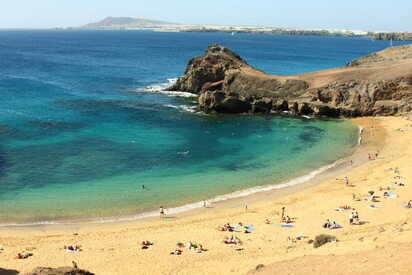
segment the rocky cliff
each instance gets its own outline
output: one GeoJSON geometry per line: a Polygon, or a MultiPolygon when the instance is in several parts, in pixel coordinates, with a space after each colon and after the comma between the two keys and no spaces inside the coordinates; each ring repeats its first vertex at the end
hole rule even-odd
{"type": "Polygon", "coordinates": [[[236,54],[221,45],[212,45],[207,48],[205,55],[191,59],[183,76],[168,90],[183,91],[198,94],[198,109],[207,113],[256,113],[287,112],[300,115],[338,116],[396,115],[411,112],[412,108],[412,45],[391,48],[350,62],[346,67],[290,76],[269,75],[250,66],[236,54]]]}
{"type": "Polygon", "coordinates": [[[412,32],[387,32],[383,33],[376,33],[372,35],[373,38],[377,40],[385,40],[404,41],[411,41],[412,39],[412,32]]]}

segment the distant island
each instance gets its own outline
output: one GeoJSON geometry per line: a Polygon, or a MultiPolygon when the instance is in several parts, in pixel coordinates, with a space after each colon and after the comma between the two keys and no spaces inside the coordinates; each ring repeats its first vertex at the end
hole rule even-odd
{"type": "Polygon", "coordinates": [[[64,29],[112,30],[148,30],[162,32],[225,32],[234,34],[237,33],[275,34],[300,35],[333,36],[367,37],[377,40],[412,41],[412,32],[394,32],[372,31],[341,29],[310,29],[288,28],[267,27],[253,26],[236,26],[222,25],[200,24],[185,24],[152,20],[127,17],[108,17],[100,21],[87,24],[82,26],[63,28],[64,29]]]}

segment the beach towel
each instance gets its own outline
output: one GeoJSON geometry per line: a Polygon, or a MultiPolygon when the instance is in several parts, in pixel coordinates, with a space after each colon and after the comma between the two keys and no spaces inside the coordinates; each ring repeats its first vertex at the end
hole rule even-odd
{"type": "Polygon", "coordinates": [[[374,206],[368,206],[368,208],[373,209],[379,209],[382,207],[374,206]]]}
{"type": "Polygon", "coordinates": [[[185,244],[180,243],[182,242],[177,242],[176,245],[180,248],[186,247],[183,245],[185,244]]]}
{"type": "Polygon", "coordinates": [[[412,207],[407,205],[401,204],[399,205],[402,207],[404,207],[409,209],[412,208],[412,207]]]}
{"type": "Polygon", "coordinates": [[[341,208],[337,208],[334,210],[342,212],[343,211],[349,210],[350,209],[341,208]]]}
{"type": "Polygon", "coordinates": [[[282,222],[281,227],[294,227],[294,224],[292,223],[283,223],[282,222]]]}
{"type": "Polygon", "coordinates": [[[250,226],[244,226],[244,228],[249,231],[255,230],[254,229],[254,228],[250,226]]]}
{"type": "Polygon", "coordinates": [[[337,229],[344,228],[342,226],[336,223],[335,226],[336,227],[329,227],[329,229],[337,229]]]}

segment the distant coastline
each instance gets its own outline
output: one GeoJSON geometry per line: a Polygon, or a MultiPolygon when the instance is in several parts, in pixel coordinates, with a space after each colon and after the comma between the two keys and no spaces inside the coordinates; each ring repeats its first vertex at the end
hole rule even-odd
{"type": "Polygon", "coordinates": [[[378,31],[353,30],[347,29],[316,29],[294,28],[263,27],[259,26],[239,26],[223,25],[201,24],[186,24],[166,22],[161,21],[135,18],[125,17],[108,17],[100,21],[91,23],[78,27],[56,28],[54,29],[78,29],[101,30],[149,30],[159,32],[215,32],[229,33],[233,35],[237,33],[266,34],[302,35],[325,36],[368,37],[375,40],[412,41],[412,32],[400,32],[378,31]]]}

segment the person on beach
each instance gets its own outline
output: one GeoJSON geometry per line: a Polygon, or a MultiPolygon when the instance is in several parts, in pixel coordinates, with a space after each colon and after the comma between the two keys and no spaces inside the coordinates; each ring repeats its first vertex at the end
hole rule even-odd
{"type": "Polygon", "coordinates": [[[203,199],[203,207],[205,207],[206,209],[207,204],[205,199],[203,199]]]}
{"type": "Polygon", "coordinates": [[[369,160],[373,159],[372,158],[370,153],[369,152],[367,156],[368,160],[369,160]]]}
{"type": "Polygon", "coordinates": [[[159,210],[160,216],[160,218],[164,218],[165,214],[163,207],[164,206],[160,206],[159,210]]]}
{"type": "Polygon", "coordinates": [[[145,185],[142,184],[141,187],[141,189],[145,190],[143,189],[145,189],[145,185]]]}
{"type": "Polygon", "coordinates": [[[353,217],[354,222],[357,222],[355,223],[360,224],[359,216],[358,212],[355,212],[354,216],[353,217]]]}
{"type": "Polygon", "coordinates": [[[72,260],[72,264],[73,268],[77,269],[78,267],[77,263],[73,261],[72,260]]]}
{"type": "Polygon", "coordinates": [[[349,221],[350,225],[353,225],[354,217],[354,213],[352,212],[349,216],[349,221]]]}
{"type": "Polygon", "coordinates": [[[282,222],[287,223],[291,223],[292,221],[290,217],[288,216],[286,216],[282,221],[282,222]]]}
{"type": "Polygon", "coordinates": [[[329,228],[331,226],[330,221],[328,218],[327,220],[323,225],[324,228],[329,228]]]}
{"type": "Polygon", "coordinates": [[[345,177],[344,180],[344,182],[347,188],[349,185],[349,181],[347,177],[345,177]]]}
{"type": "Polygon", "coordinates": [[[354,166],[353,165],[353,161],[351,159],[350,161],[350,167],[354,166]]]}
{"type": "Polygon", "coordinates": [[[281,216],[282,221],[284,218],[285,211],[285,207],[282,207],[281,216]]]}
{"type": "Polygon", "coordinates": [[[377,159],[379,154],[379,150],[376,150],[375,155],[376,160],[377,159]]]}
{"type": "Polygon", "coordinates": [[[248,210],[248,206],[246,202],[245,207],[245,212],[249,211],[248,210]]]}

